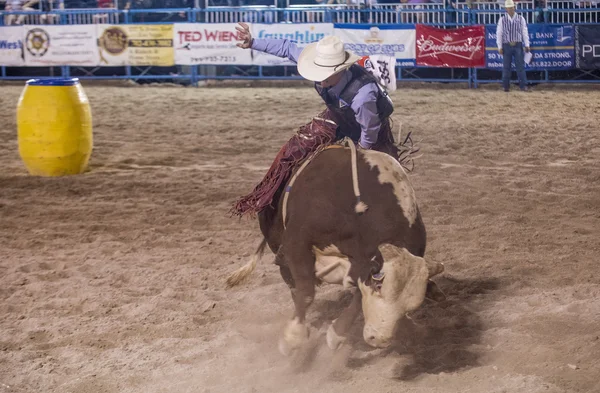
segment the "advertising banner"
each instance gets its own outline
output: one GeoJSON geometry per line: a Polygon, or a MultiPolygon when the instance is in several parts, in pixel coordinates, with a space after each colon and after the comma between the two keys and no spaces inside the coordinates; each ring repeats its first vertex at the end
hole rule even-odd
{"type": "MultiPolygon", "coordinates": [[[[303,48],[308,44],[318,41],[327,35],[333,35],[333,24],[329,23],[318,23],[314,24],[251,24],[252,37],[258,39],[287,39],[295,42],[298,47],[303,48]]],[[[252,51],[252,64],[259,65],[293,65],[294,63],[286,59],[256,51],[252,51]]]]}
{"type": "Polygon", "coordinates": [[[0,27],[0,66],[24,66],[24,61],[23,44],[24,30],[23,26],[12,26],[8,27],[0,27]]]}
{"type": "Polygon", "coordinates": [[[70,65],[79,66],[94,66],[98,64],[99,58],[96,48],[96,27],[93,25],[71,25],[51,26],[47,25],[35,26],[24,26],[24,36],[23,41],[25,66],[34,66],[70,65]]]}
{"type": "Polygon", "coordinates": [[[124,65],[141,66],[169,66],[174,65],[173,38],[173,24],[169,25],[97,25],[97,51],[99,55],[99,66],[120,66],[124,65]]]}
{"type": "Polygon", "coordinates": [[[239,42],[238,37],[238,33],[235,28],[236,24],[231,23],[225,24],[202,24],[178,23],[174,25],[174,49],[175,63],[181,65],[214,64],[212,65],[223,64],[252,65],[252,59],[251,50],[239,48],[235,45],[239,42]]]}
{"type": "Polygon", "coordinates": [[[600,25],[589,25],[587,26],[581,25],[576,27],[576,42],[575,46],[576,52],[576,68],[585,70],[600,69],[600,25]]]}
{"type": "MultiPolygon", "coordinates": [[[[575,66],[574,51],[574,29],[572,25],[553,25],[533,24],[528,26],[530,42],[530,46],[533,58],[530,64],[525,65],[526,70],[561,70],[570,69],[575,66]]],[[[500,70],[502,70],[503,58],[498,52],[496,40],[496,26],[490,26],[486,28],[486,68],[500,70]]],[[[511,66],[515,69],[514,60],[511,66]]]]}
{"type": "Polygon", "coordinates": [[[129,65],[158,66],[169,66],[174,65],[173,34],[173,24],[163,25],[127,25],[127,29],[129,34],[129,65]]]}
{"type": "Polygon", "coordinates": [[[416,27],[416,64],[422,66],[460,68],[481,67],[485,66],[485,28],[483,25],[473,26],[451,29],[443,29],[417,24],[416,27]]]}
{"type": "Polygon", "coordinates": [[[334,25],[334,34],[340,37],[347,49],[361,56],[379,55],[394,56],[397,60],[396,66],[415,66],[415,38],[416,36],[415,29],[410,28],[406,29],[402,29],[397,26],[390,26],[380,25],[379,27],[375,26],[354,25],[348,24],[334,25]]]}

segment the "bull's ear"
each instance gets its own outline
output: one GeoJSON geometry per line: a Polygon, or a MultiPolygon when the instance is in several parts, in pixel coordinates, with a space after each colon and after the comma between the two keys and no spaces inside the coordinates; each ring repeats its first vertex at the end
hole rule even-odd
{"type": "Polygon", "coordinates": [[[407,312],[417,309],[422,303],[425,297],[426,290],[428,279],[427,277],[429,273],[425,262],[423,258],[416,257],[412,256],[413,260],[408,263],[409,264],[404,266],[407,268],[407,279],[401,295],[404,301],[407,312]]]}

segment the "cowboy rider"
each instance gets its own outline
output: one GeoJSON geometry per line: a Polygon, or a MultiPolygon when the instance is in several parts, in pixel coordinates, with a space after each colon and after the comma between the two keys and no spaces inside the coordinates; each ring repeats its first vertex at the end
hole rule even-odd
{"type": "Polygon", "coordinates": [[[338,139],[348,135],[360,149],[369,149],[380,150],[397,157],[388,117],[393,113],[393,105],[388,95],[379,85],[376,79],[363,68],[354,64],[361,58],[355,54],[345,50],[343,42],[337,36],[326,36],[318,42],[307,45],[304,49],[300,48],[292,41],[285,39],[256,39],[251,36],[249,26],[241,21],[236,28],[239,33],[238,38],[243,41],[236,46],[245,49],[252,49],[287,59],[297,64],[300,75],[306,79],[315,82],[315,88],[326,104],[331,118],[338,126],[338,139]]]}

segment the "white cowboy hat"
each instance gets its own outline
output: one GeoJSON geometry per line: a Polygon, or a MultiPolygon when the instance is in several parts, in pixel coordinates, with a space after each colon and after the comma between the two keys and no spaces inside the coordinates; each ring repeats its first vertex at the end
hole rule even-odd
{"type": "Polygon", "coordinates": [[[335,74],[348,68],[360,59],[360,56],[345,50],[343,42],[336,36],[326,36],[319,41],[308,45],[303,49],[298,59],[297,67],[301,76],[308,80],[316,82],[320,82],[335,74]]]}
{"type": "Polygon", "coordinates": [[[514,1],[512,0],[506,0],[504,6],[506,8],[514,8],[515,6],[514,1]]]}

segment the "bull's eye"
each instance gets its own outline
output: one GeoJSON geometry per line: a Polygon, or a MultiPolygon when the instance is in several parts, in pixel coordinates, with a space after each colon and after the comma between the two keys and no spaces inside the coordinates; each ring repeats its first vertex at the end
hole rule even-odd
{"type": "Polygon", "coordinates": [[[373,273],[371,274],[372,286],[373,290],[376,292],[381,292],[382,284],[383,286],[383,281],[385,277],[385,273],[381,272],[373,273]]]}

